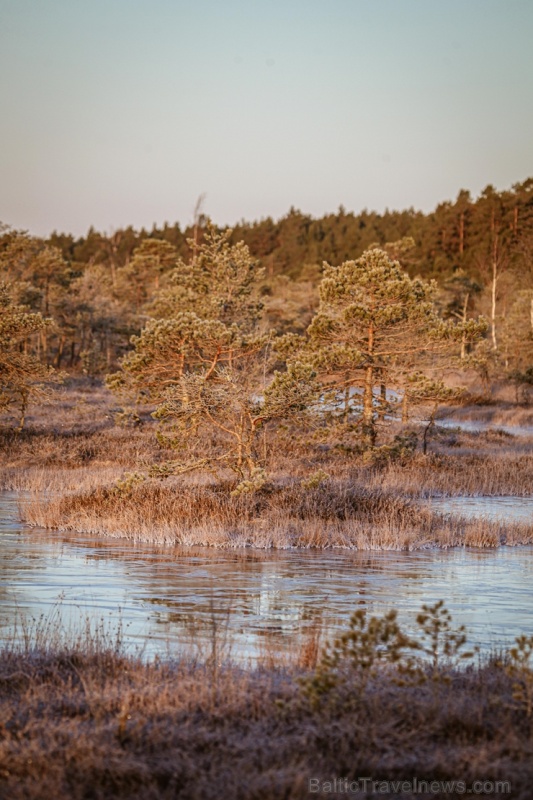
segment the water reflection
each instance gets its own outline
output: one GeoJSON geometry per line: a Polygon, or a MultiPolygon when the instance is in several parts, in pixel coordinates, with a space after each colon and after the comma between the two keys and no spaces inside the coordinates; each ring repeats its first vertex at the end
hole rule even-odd
{"type": "Polygon", "coordinates": [[[331,551],[225,551],[203,548],[151,548],[120,540],[28,530],[16,522],[18,498],[13,494],[1,495],[0,637],[9,637],[17,614],[50,615],[60,594],[64,624],[75,624],[87,617],[116,621],[120,612],[128,646],[143,646],[147,653],[176,651],[193,640],[208,642],[215,626],[228,633],[234,657],[255,657],[264,650],[265,639],[279,653],[287,652],[320,621],[331,635],[344,626],[353,609],[364,607],[371,613],[381,613],[395,607],[403,619],[412,620],[422,604],[444,598],[456,622],[467,625],[470,640],[485,649],[511,643],[517,633],[533,632],[533,548],[505,548],[493,551],[428,550],[411,553],[331,551]]]}

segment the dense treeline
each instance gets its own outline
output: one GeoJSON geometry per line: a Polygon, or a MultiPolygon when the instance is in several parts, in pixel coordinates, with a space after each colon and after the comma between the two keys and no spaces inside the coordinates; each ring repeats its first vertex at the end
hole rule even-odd
{"type": "MultiPolygon", "coordinates": [[[[486,335],[487,377],[514,376],[516,380],[529,381],[533,359],[533,179],[529,179],[501,193],[489,185],[476,200],[462,190],[455,201],[442,203],[430,215],[413,210],[351,213],[342,209],[317,220],[294,209],[277,222],[270,218],[234,226],[231,243],[244,242],[264,270],[261,292],[268,324],[280,333],[304,331],[318,306],[318,288],[325,260],[333,266],[357,257],[374,245],[387,248],[387,244],[411,237],[415,245],[398,255],[409,275],[436,280],[439,288],[438,304],[442,317],[464,321],[484,314],[491,323],[486,335]]],[[[165,287],[178,259],[191,260],[191,241],[199,245],[203,240],[206,220],[199,214],[194,225],[183,230],[178,224],[137,231],[130,227],[105,236],[91,228],[84,238],[54,232],[46,241],[6,229],[0,238],[0,279],[14,287],[14,301],[30,312],[54,319],[54,326],[42,326],[31,340],[31,349],[42,362],[63,369],[82,370],[89,374],[103,374],[114,368],[130,347],[130,337],[139,333],[150,317],[166,316],[154,300],[165,287]]]]}
{"type": "MultiPolygon", "coordinates": [[[[285,275],[295,280],[302,280],[324,261],[335,264],[358,256],[374,244],[383,245],[410,235],[417,245],[408,265],[424,278],[442,278],[459,268],[478,274],[484,270],[482,260],[490,255],[495,239],[499,240],[500,247],[511,248],[517,262],[531,254],[520,252],[519,242],[531,248],[533,233],[533,177],[507,191],[498,192],[489,184],[475,201],[468,191],[461,190],[455,201],[442,203],[431,213],[426,215],[411,208],[405,211],[386,211],[382,214],[365,210],[358,214],[347,212],[340,206],[338,212],[316,219],[293,208],[278,222],[269,217],[252,223],[241,222],[233,227],[233,241],[245,241],[254,257],[261,259],[269,275],[285,275]]],[[[173,245],[180,256],[186,257],[189,251],[188,240],[198,234],[195,227],[181,229],[179,224],[172,225],[166,223],[163,227],[137,231],[130,227],[118,231],[109,237],[90,229],[86,237],[76,239],[69,235],[53,233],[48,244],[59,248],[66,261],[83,264],[102,263],[112,270],[127,263],[138,245],[145,238],[161,239],[173,245]]]]}

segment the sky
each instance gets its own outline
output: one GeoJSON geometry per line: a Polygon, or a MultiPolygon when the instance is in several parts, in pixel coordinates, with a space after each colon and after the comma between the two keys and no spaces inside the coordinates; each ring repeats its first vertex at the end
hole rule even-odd
{"type": "Polygon", "coordinates": [[[91,225],[107,234],[125,225],[148,228],[168,222],[190,225],[198,198],[204,194],[203,211],[219,224],[282,216],[293,206],[316,217],[342,206],[352,211],[416,208],[427,212],[465,188],[475,196],[489,183],[502,190],[533,175],[533,0],[180,0],[0,0],[0,221],[43,237],[54,230],[83,235],[91,225]]]}

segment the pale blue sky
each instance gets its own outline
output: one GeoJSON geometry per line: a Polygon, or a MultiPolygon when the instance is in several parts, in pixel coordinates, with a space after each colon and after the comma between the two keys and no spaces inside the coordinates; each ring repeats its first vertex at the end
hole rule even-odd
{"type": "Polygon", "coordinates": [[[342,205],[351,210],[416,207],[427,211],[465,187],[477,193],[489,182],[502,189],[533,174],[533,0],[173,0],[0,0],[0,220],[40,235],[56,229],[82,234],[92,225],[105,232],[127,224],[149,227],[167,221],[191,222],[197,196],[206,192],[205,211],[219,224],[285,214],[291,205],[316,216],[342,205]]]}

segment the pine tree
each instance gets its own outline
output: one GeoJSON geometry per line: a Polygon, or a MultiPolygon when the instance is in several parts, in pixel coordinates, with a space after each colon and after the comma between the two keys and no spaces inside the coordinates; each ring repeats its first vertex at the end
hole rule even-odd
{"type": "MultiPolygon", "coordinates": [[[[451,352],[463,338],[474,340],[484,328],[483,324],[470,321],[461,326],[445,322],[438,317],[434,303],[435,286],[418,279],[413,279],[383,250],[373,249],[365,252],[359,260],[344,262],[339,268],[325,264],[323,279],[320,286],[320,307],[304,338],[286,337],[280,346],[290,360],[296,358],[309,362],[319,371],[325,391],[334,390],[343,397],[345,419],[353,409],[354,398],[363,400],[360,418],[363,439],[367,446],[373,447],[376,441],[378,412],[375,394],[376,384],[381,386],[381,405],[385,405],[386,387],[394,388],[403,395],[404,406],[408,402],[414,375],[439,365],[438,359],[451,352]],[[362,396],[354,394],[360,388],[362,396]]],[[[450,396],[442,389],[443,399],[450,396]]]]}
{"type": "Polygon", "coordinates": [[[124,358],[120,372],[107,377],[108,387],[119,393],[132,393],[158,403],[153,417],[160,421],[159,442],[177,453],[177,457],[152,469],[153,474],[163,476],[201,469],[215,471],[222,468],[231,470],[240,480],[238,491],[256,490],[265,480],[265,453],[258,453],[259,431],[268,423],[302,412],[316,392],[312,367],[295,364],[285,374],[276,375],[269,388],[266,379],[269,350],[273,332],[259,332],[260,305],[257,301],[257,284],[263,274],[256,266],[244,244],[230,245],[228,233],[219,234],[210,226],[202,243],[197,246],[190,264],[179,263],[173,276],[174,288],[160,296],[171,316],[149,321],[139,336],[132,337],[133,351],[124,358]]]}
{"type": "Polygon", "coordinates": [[[4,283],[0,283],[0,413],[15,410],[19,419],[18,430],[23,428],[28,406],[31,400],[44,401],[49,393],[43,383],[52,378],[53,370],[43,364],[29,351],[28,344],[31,337],[51,327],[53,321],[43,318],[40,313],[29,312],[22,306],[13,301],[14,288],[4,283]]]}
{"type": "Polygon", "coordinates": [[[314,372],[308,365],[294,364],[284,373],[277,373],[261,399],[257,392],[260,381],[259,360],[250,354],[231,366],[218,368],[209,380],[205,373],[184,373],[176,384],[167,390],[154,415],[163,425],[158,437],[161,443],[169,446],[178,453],[178,458],[154,467],[151,474],[163,476],[188,472],[200,469],[217,473],[222,468],[229,469],[239,480],[235,493],[255,491],[266,482],[266,452],[261,452],[261,431],[269,424],[296,417],[301,421],[302,415],[308,412],[319,391],[314,372]]]}
{"type": "Polygon", "coordinates": [[[229,326],[216,319],[203,319],[193,312],[187,311],[178,313],[170,319],[150,320],[139,336],[132,337],[133,350],[123,359],[120,372],[107,376],[108,387],[120,393],[134,395],[158,402],[169,388],[178,385],[186,374],[201,374],[206,381],[212,378],[217,370],[234,367],[238,362],[256,357],[264,348],[268,338],[262,335],[243,335],[236,324],[229,326]]]}
{"type": "Polygon", "coordinates": [[[204,232],[202,244],[198,244],[193,240],[188,240],[193,254],[189,263],[180,258],[168,277],[170,287],[163,289],[155,299],[152,308],[154,316],[166,318],[175,316],[179,312],[193,312],[203,319],[217,320],[227,325],[236,324],[242,332],[250,333],[255,329],[263,308],[258,297],[260,283],[264,276],[264,271],[252,257],[248,247],[242,242],[231,245],[232,231],[219,232],[209,223],[204,232]]]}
{"type": "Polygon", "coordinates": [[[122,295],[130,296],[138,313],[141,308],[154,291],[158,290],[161,276],[166,273],[170,272],[177,262],[177,249],[167,241],[146,237],[134,251],[131,260],[116,272],[116,281],[122,295]]]}

